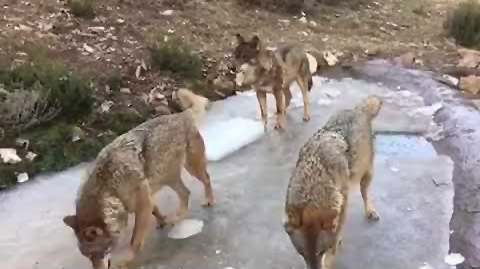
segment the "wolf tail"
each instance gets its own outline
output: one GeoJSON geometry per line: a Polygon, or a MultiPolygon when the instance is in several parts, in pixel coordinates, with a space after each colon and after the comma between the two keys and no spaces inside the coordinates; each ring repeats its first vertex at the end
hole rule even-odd
{"type": "Polygon", "coordinates": [[[180,103],[183,108],[191,111],[194,120],[198,123],[204,117],[206,113],[206,109],[210,101],[205,97],[198,95],[187,89],[179,89],[177,93],[177,97],[179,98],[180,103]]]}

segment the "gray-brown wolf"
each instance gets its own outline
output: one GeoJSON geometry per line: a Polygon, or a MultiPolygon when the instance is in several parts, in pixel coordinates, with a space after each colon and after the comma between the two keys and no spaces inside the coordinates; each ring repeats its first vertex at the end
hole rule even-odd
{"type": "Polygon", "coordinates": [[[284,129],[286,121],[286,109],[289,105],[292,97],[290,86],[296,80],[302,92],[304,104],[304,113],[303,120],[307,123],[310,119],[310,106],[308,94],[313,85],[312,76],[318,69],[318,63],[316,58],[305,51],[302,47],[288,44],[284,44],[274,50],[270,50],[264,47],[258,36],[254,36],[250,41],[246,41],[240,34],[237,34],[238,43],[234,52],[234,58],[237,71],[236,82],[238,86],[253,86],[256,92],[260,107],[262,119],[266,130],[267,120],[267,106],[266,97],[267,93],[271,93],[275,96],[277,109],[277,122],[275,126],[276,129],[284,129]]]}
{"type": "Polygon", "coordinates": [[[182,166],[203,183],[206,197],[206,206],[212,206],[214,200],[209,176],[207,172],[204,141],[196,126],[196,122],[204,114],[208,99],[194,94],[187,90],[183,89],[178,91],[179,102],[187,109],[182,113],[158,117],[142,124],[117,138],[103,149],[96,158],[94,167],[80,191],[76,204],[76,214],[64,217],[64,222],[74,230],[81,253],[90,259],[94,268],[107,268],[109,264],[109,255],[111,250],[117,243],[121,232],[127,225],[128,213],[135,213],[135,225],[129,248],[129,257],[122,262],[122,266],[130,263],[138,252],[142,249],[153,214],[156,218],[160,226],[182,220],[188,213],[189,191],[181,180],[182,166]],[[180,209],[178,215],[168,218],[162,216],[154,202],[153,195],[165,186],[169,186],[179,195],[180,209]]]}
{"type": "Polygon", "coordinates": [[[374,138],[372,132],[372,121],[380,111],[382,104],[380,99],[372,96],[366,99],[352,110],[345,110],[332,117],[321,130],[311,137],[305,145],[300,150],[299,157],[288,187],[285,210],[286,218],[285,229],[297,251],[303,256],[309,269],[334,268],[334,260],[342,226],[345,219],[349,190],[351,185],[360,183],[366,216],[370,219],[378,220],[379,217],[368,195],[368,190],[372,180],[373,172],[374,148],[374,138]]]}

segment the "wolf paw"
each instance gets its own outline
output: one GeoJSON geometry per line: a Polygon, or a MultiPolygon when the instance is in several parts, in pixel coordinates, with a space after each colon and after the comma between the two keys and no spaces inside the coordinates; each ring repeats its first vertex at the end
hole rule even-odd
{"type": "Polygon", "coordinates": [[[275,129],[278,130],[283,130],[284,128],[284,126],[285,124],[281,122],[277,122],[275,126],[275,129]]]}
{"type": "Polygon", "coordinates": [[[309,122],[311,118],[310,115],[304,115],[303,118],[304,123],[305,122],[309,122]]]}
{"type": "Polygon", "coordinates": [[[214,202],[212,201],[207,201],[203,203],[202,206],[202,207],[206,209],[211,208],[214,206],[214,202]]]}
{"type": "Polygon", "coordinates": [[[166,227],[167,225],[165,218],[159,219],[157,217],[157,219],[156,223],[157,221],[156,228],[158,229],[162,229],[166,227]]]}
{"type": "Polygon", "coordinates": [[[374,210],[372,209],[373,210],[369,210],[366,214],[366,216],[369,220],[378,221],[380,218],[379,214],[374,210]]]}

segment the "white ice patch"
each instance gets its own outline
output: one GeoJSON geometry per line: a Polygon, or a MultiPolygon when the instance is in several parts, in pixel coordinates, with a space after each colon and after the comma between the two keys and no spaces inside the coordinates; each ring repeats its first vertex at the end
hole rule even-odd
{"type": "Polygon", "coordinates": [[[417,116],[432,116],[443,106],[442,103],[438,102],[430,106],[421,107],[413,110],[408,113],[409,115],[414,117],[417,116]]]}
{"type": "Polygon", "coordinates": [[[318,100],[317,103],[318,105],[323,106],[327,106],[332,104],[332,100],[324,98],[322,98],[318,100]]]}
{"type": "Polygon", "coordinates": [[[424,264],[424,265],[419,268],[420,269],[434,269],[432,266],[427,263],[424,264]]]}
{"type": "Polygon", "coordinates": [[[218,161],[236,151],[260,138],[264,133],[263,123],[251,119],[241,118],[237,117],[222,121],[218,121],[211,124],[207,125],[200,129],[200,131],[204,139],[206,146],[206,153],[208,161],[218,161]]]}
{"type": "Polygon", "coordinates": [[[453,266],[455,266],[464,262],[465,260],[465,259],[461,254],[457,253],[452,253],[446,256],[445,256],[444,260],[446,264],[453,266]]]}
{"type": "Polygon", "coordinates": [[[326,87],[322,89],[323,94],[330,98],[334,99],[340,95],[341,95],[341,91],[335,88],[331,87],[326,87]]]}
{"type": "Polygon", "coordinates": [[[22,161],[22,160],[17,154],[17,153],[16,149],[10,148],[0,148],[0,156],[4,163],[8,163],[12,164],[17,163],[22,161]]]}
{"type": "Polygon", "coordinates": [[[254,97],[256,96],[256,92],[253,90],[248,90],[250,91],[238,92],[235,94],[237,95],[250,97],[254,97]]]}
{"type": "Polygon", "coordinates": [[[25,182],[29,180],[29,177],[27,173],[22,173],[18,174],[17,178],[17,182],[20,183],[21,183],[25,182]]]}
{"type": "Polygon", "coordinates": [[[293,108],[302,107],[304,106],[303,97],[301,94],[302,93],[296,93],[294,97],[292,98],[291,103],[291,104],[293,108]]]}
{"type": "Polygon", "coordinates": [[[190,237],[199,233],[202,231],[204,225],[202,220],[190,219],[186,219],[181,222],[173,227],[168,233],[168,237],[172,239],[184,239],[190,237]]]}
{"type": "Polygon", "coordinates": [[[316,72],[317,71],[318,63],[316,58],[312,55],[308,53],[306,53],[309,64],[309,67],[310,71],[312,74],[316,72]]]}

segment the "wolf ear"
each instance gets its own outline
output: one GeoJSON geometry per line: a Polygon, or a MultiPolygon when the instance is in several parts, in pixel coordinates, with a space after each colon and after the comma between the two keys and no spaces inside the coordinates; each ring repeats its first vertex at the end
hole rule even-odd
{"type": "Polygon", "coordinates": [[[250,44],[253,45],[251,46],[256,48],[259,49],[260,47],[260,40],[258,36],[256,35],[254,35],[250,41],[250,44]]]}
{"type": "Polygon", "coordinates": [[[245,41],[244,37],[240,34],[236,34],[236,36],[238,44],[246,43],[245,42],[245,41]]]}
{"type": "Polygon", "coordinates": [[[65,224],[75,230],[76,230],[77,224],[77,217],[74,215],[68,215],[70,216],[65,216],[63,220],[65,224]]]}

